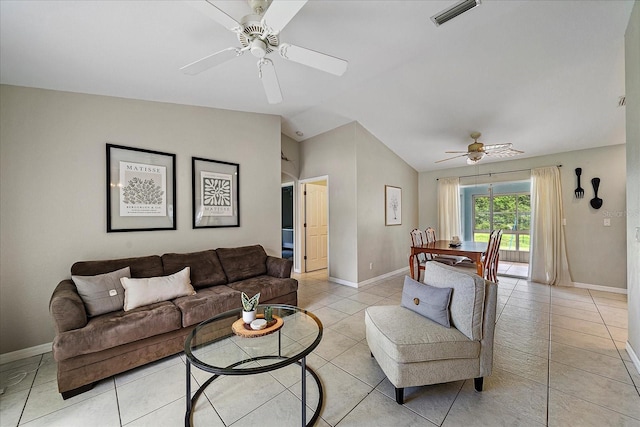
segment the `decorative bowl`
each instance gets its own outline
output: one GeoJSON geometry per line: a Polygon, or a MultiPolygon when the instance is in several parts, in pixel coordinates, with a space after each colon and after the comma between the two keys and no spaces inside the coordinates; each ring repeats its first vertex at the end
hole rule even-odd
{"type": "Polygon", "coordinates": [[[267,321],[264,319],[256,319],[250,323],[251,328],[254,330],[260,330],[265,328],[267,324],[267,321]]]}

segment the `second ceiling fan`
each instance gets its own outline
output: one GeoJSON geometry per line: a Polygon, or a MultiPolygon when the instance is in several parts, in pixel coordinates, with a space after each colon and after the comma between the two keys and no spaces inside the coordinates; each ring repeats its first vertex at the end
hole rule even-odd
{"type": "Polygon", "coordinates": [[[348,62],[342,59],[295,45],[280,42],[278,35],[282,30],[309,0],[247,0],[254,14],[245,15],[239,22],[210,2],[205,0],[195,2],[190,0],[189,4],[201,11],[214,20],[236,34],[241,47],[230,47],[217,52],[184,66],[180,69],[187,74],[194,75],[238,57],[248,51],[258,59],[258,75],[262,82],[268,102],[272,104],[280,103],[283,98],[273,62],[267,56],[276,50],[282,58],[340,76],[346,71],[348,62]]]}
{"type": "Polygon", "coordinates": [[[474,141],[472,144],[468,145],[468,151],[446,151],[446,153],[460,153],[462,154],[434,162],[439,163],[461,157],[467,157],[467,164],[474,165],[486,156],[495,157],[511,157],[525,152],[513,149],[511,143],[506,143],[487,145],[477,141],[481,137],[481,132],[474,132],[469,135],[474,141]]]}

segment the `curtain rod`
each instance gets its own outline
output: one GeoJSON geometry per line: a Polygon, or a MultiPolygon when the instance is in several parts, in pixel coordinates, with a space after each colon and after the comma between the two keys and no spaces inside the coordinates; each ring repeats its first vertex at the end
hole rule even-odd
{"type": "MultiPolygon", "coordinates": [[[[488,173],[478,174],[463,176],[457,177],[460,178],[474,177],[483,176],[489,176],[508,173],[522,172],[526,171],[530,171],[532,170],[530,167],[529,169],[513,170],[509,171],[497,172],[492,172],[488,173]]],[[[558,164],[560,165],[556,165],[558,168],[562,167],[562,164],[558,164]]],[[[436,178],[437,182],[440,178],[436,178]]]]}

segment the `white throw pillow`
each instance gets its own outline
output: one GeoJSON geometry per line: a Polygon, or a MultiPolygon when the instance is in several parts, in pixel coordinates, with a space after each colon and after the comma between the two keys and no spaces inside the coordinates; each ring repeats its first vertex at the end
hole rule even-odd
{"type": "Polygon", "coordinates": [[[138,307],[172,299],[182,296],[193,295],[196,293],[190,281],[190,268],[186,267],[173,275],[158,277],[133,279],[124,277],[120,279],[122,285],[125,291],[124,300],[124,311],[128,311],[138,307]]]}

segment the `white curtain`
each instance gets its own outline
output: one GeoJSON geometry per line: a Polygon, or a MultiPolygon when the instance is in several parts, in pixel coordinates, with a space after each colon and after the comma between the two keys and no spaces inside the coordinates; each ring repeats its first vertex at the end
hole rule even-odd
{"type": "Polygon", "coordinates": [[[531,174],[531,234],[530,257],[529,279],[536,282],[552,285],[572,285],[567,260],[563,225],[562,192],[559,169],[555,166],[542,168],[532,169],[531,174]]]}
{"type": "Polygon", "coordinates": [[[443,240],[449,240],[454,236],[461,236],[461,227],[459,177],[453,177],[451,178],[440,178],[438,181],[438,226],[437,231],[438,239],[443,240]]]}

